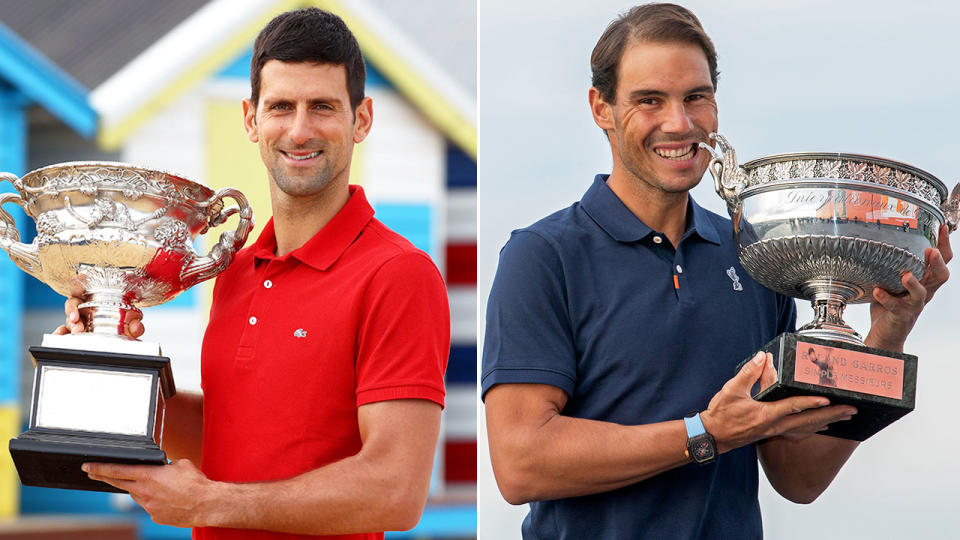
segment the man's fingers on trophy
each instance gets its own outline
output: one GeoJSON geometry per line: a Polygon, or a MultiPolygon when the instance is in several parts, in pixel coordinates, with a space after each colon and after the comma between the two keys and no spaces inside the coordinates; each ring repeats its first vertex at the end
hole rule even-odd
{"type": "Polygon", "coordinates": [[[141,479],[151,471],[152,466],[114,464],[89,462],[82,464],[81,469],[92,477],[97,476],[97,479],[108,478],[114,480],[124,480],[135,481],[141,479]]]}
{"type": "Polygon", "coordinates": [[[71,333],[80,333],[84,332],[85,328],[84,324],[81,319],[78,306],[82,303],[82,299],[75,297],[70,297],[65,301],[64,308],[66,319],[66,326],[71,333]]]}
{"type": "Polygon", "coordinates": [[[811,434],[820,431],[825,427],[834,422],[848,420],[856,413],[856,409],[846,405],[835,405],[806,411],[801,414],[790,415],[783,418],[778,427],[782,430],[782,434],[811,434]]]}
{"type": "Polygon", "coordinates": [[[906,272],[901,278],[901,282],[906,290],[902,295],[894,295],[878,287],[874,287],[872,296],[874,301],[890,312],[901,312],[905,309],[910,309],[911,311],[918,312],[922,309],[927,297],[927,290],[916,279],[910,272],[906,272]]]}
{"type": "Polygon", "coordinates": [[[950,272],[946,265],[946,261],[945,256],[942,251],[928,248],[926,255],[926,269],[923,279],[919,282],[927,289],[926,302],[929,302],[932,297],[934,292],[949,279],[950,272]]]}
{"type": "MultiPolygon", "coordinates": [[[[910,272],[905,272],[901,277],[901,281],[908,294],[901,299],[907,304],[916,308],[921,308],[925,305],[928,294],[927,288],[910,272]]],[[[938,286],[940,284],[930,284],[938,286]]]]}
{"type": "MultiPolygon", "coordinates": [[[[818,396],[794,396],[767,403],[775,417],[781,418],[799,414],[811,409],[819,409],[829,405],[829,399],[818,396]]],[[[798,422],[803,423],[803,419],[798,422]]]]}
{"type": "Polygon", "coordinates": [[[777,374],[773,362],[773,356],[769,353],[765,353],[765,360],[763,363],[763,370],[760,377],[760,386],[759,390],[763,390],[771,386],[777,382],[777,374]]]}
{"type": "Polygon", "coordinates": [[[143,315],[141,310],[134,308],[136,309],[126,310],[123,313],[123,319],[125,331],[125,334],[133,338],[138,338],[145,332],[145,328],[142,323],[142,319],[143,315]]]}
{"type": "Polygon", "coordinates": [[[749,361],[744,363],[737,375],[728,381],[726,385],[731,390],[738,393],[749,393],[751,388],[761,376],[763,371],[763,362],[765,358],[765,353],[761,351],[755,354],[749,361]]]}
{"type": "Polygon", "coordinates": [[[950,241],[950,233],[946,224],[940,226],[938,240],[938,244],[937,248],[939,251],[945,264],[950,262],[953,257],[953,253],[950,241]]]}
{"type": "Polygon", "coordinates": [[[134,481],[117,479],[109,477],[90,474],[88,476],[94,480],[100,481],[128,492],[131,496],[139,505],[143,506],[143,503],[132,496],[138,483],[134,481]]]}
{"type": "Polygon", "coordinates": [[[131,320],[126,323],[126,334],[133,338],[139,338],[145,332],[145,328],[139,318],[131,320]]]}

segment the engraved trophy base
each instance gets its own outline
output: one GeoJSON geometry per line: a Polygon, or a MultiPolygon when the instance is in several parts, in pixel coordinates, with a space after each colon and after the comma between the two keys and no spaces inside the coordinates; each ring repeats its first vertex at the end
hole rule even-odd
{"type": "MultiPolygon", "coordinates": [[[[175,393],[169,359],[161,356],[40,346],[29,349],[36,365],[29,429],[9,442],[9,449],[22,485],[108,492],[125,492],[103,482],[91,480],[81,469],[82,463],[91,462],[148,465],[165,465],[168,459],[159,445],[162,432],[165,400],[175,393]]],[[[83,347],[90,336],[77,335],[72,342],[67,335],[43,342],[62,345],[74,342],[83,347]]]]}
{"type": "Polygon", "coordinates": [[[855,406],[859,412],[849,420],[832,423],[820,434],[852,440],[863,441],[914,409],[916,392],[917,356],[792,333],[783,333],[768,343],[761,350],[772,353],[778,381],[754,394],[754,398],[760,401],[773,401],[793,396],[826,396],[832,405],[845,404],[855,406]]]}

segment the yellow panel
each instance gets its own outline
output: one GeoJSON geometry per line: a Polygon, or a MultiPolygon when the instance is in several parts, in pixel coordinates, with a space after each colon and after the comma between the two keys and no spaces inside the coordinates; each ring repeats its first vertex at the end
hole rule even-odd
{"type": "MultiPolygon", "coordinates": [[[[251,245],[257,238],[272,214],[269,193],[269,186],[267,172],[260,159],[257,145],[249,141],[243,128],[241,100],[213,100],[208,102],[206,107],[207,159],[207,177],[210,188],[232,187],[238,189],[247,197],[253,209],[255,226],[248,238],[246,245],[251,245]]],[[[208,247],[216,242],[221,233],[236,227],[238,217],[232,216],[224,225],[205,234],[205,242],[208,247]]],[[[204,284],[204,293],[207,309],[210,304],[213,282],[209,281],[204,284]]]]}
{"type": "MultiPolygon", "coordinates": [[[[19,508],[19,479],[9,452],[0,452],[0,518],[10,518],[17,515],[19,508]]],[[[21,420],[19,407],[7,405],[8,406],[0,406],[0,440],[7,441],[17,436],[20,432],[20,426],[21,420]]]]}

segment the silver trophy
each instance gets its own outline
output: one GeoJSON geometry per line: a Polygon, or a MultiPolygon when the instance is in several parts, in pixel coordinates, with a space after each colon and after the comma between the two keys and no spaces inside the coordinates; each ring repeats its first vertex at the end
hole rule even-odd
{"type": "Polygon", "coordinates": [[[17,266],[63,295],[86,299],[79,307],[88,331],[82,334],[44,336],[41,346],[29,348],[36,366],[29,429],[9,443],[22,484],[29,485],[119,492],[105,483],[90,481],[79,467],[87,461],[150,464],[166,464],[166,457],[160,447],[165,400],[176,392],[168,358],[163,357],[159,345],[129,338],[122,333],[129,313],[171,300],[190,287],[223,272],[245,241],[253,225],[251,208],[242,193],[230,187],[215,191],[175,175],[121,163],[99,162],[74,162],[47,166],[20,177],[0,172],[0,181],[11,181],[17,193],[0,193],[0,244],[17,266]],[[196,254],[192,241],[236,213],[240,217],[236,229],[224,233],[206,256],[196,254]],[[22,243],[13,219],[1,206],[8,202],[20,205],[36,223],[37,236],[31,244],[22,243]],[[233,199],[238,205],[225,208],[225,199],[233,199]]]}
{"type": "Polygon", "coordinates": [[[940,225],[946,223],[952,233],[960,216],[960,183],[948,197],[945,185],[933,175],[909,165],[882,158],[854,154],[811,152],[771,155],[738,166],[733,148],[724,137],[713,133],[718,149],[700,143],[713,157],[708,165],[718,194],[726,201],[742,266],[759,283],[782,294],[811,301],[815,317],[795,334],[783,334],[764,348],[775,355],[779,382],[757,394],[758,399],[778,399],[791,395],[826,395],[834,403],[852,403],[861,411],[850,421],[832,424],[827,434],[863,440],[914,408],[917,357],[865,347],[861,336],[841,319],[846,304],[870,302],[875,285],[896,294],[905,293],[900,277],[908,270],[921,280],[925,270],[924,249],[937,246],[940,225]]]}

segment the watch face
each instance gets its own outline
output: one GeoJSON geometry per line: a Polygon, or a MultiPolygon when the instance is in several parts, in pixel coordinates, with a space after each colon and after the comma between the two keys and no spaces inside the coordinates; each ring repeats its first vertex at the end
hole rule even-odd
{"type": "Polygon", "coordinates": [[[708,442],[710,441],[702,440],[695,443],[694,442],[693,453],[695,460],[699,462],[713,458],[714,452],[713,446],[708,442]]]}
{"type": "Polygon", "coordinates": [[[710,434],[706,433],[688,439],[687,450],[690,456],[695,463],[702,464],[706,464],[715,460],[716,454],[715,442],[710,434]]]}

